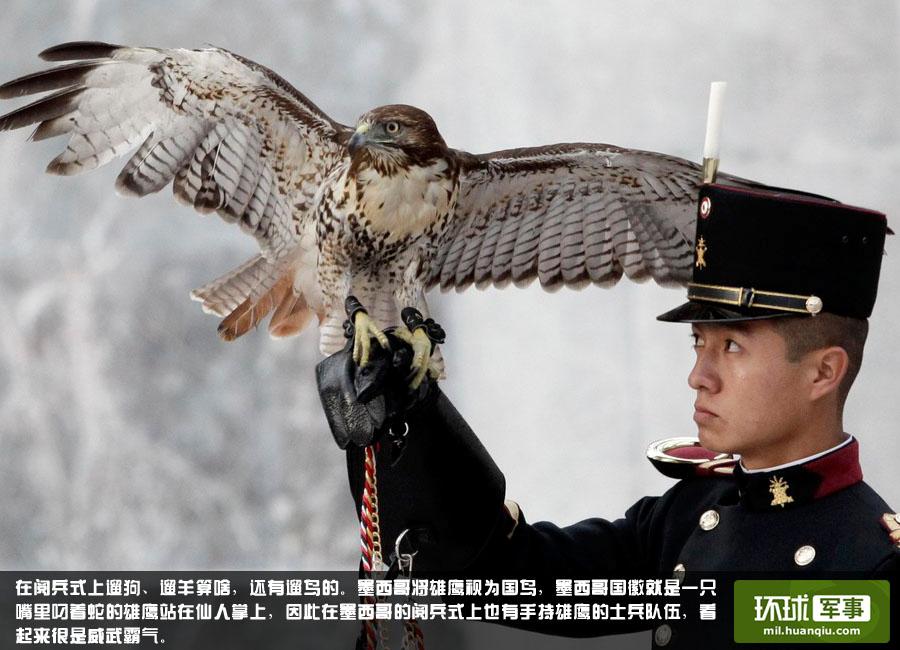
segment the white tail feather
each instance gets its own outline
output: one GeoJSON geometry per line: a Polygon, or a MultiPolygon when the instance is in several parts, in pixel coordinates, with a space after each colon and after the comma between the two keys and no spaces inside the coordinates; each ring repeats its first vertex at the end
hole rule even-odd
{"type": "Polygon", "coordinates": [[[273,265],[261,255],[257,255],[238,267],[232,270],[209,283],[191,292],[191,298],[202,303],[202,307],[205,312],[214,314],[222,317],[226,316],[251,295],[255,288],[263,284],[265,280],[276,276],[275,269],[273,265]]]}

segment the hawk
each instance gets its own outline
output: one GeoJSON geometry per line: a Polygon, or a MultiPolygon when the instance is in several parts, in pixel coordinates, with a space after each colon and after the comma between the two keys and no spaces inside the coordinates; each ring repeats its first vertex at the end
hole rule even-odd
{"type": "MultiPolygon", "coordinates": [[[[160,49],[74,41],[42,51],[43,60],[70,62],[0,85],[0,99],[50,91],[47,95],[0,118],[0,131],[37,124],[33,140],[69,135],[67,148],[48,165],[47,172],[66,175],[88,171],[134,150],[115,182],[120,194],[143,196],[173,185],[175,198],[203,213],[214,212],[256,238],[260,254],[190,294],[206,311],[223,317],[218,332],[227,341],[243,335],[271,314],[268,330],[276,338],[300,333],[315,314],[320,325],[320,352],[329,354],[343,347],[344,301],[352,293],[367,308],[354,314],[354,356],[364,366],[373,339],[386,346],[382,328],[393,325],[414,346],[415,385],[430,371],[442,371],[439,350],[430,361],[431,342],[421,328],[409,333],[401,324],[400,310],[413,306],[427,318],[426,290],[528,284],[537,278],[544,289],[615,284],[623,274],[636,281],[651,277],[661,284],[683,284],[689,279],[693,253],[695,203],[701,181],[699,165],[676,157],[601,144],[573,143],[473,154],[449,148],[428,113],[408,105],[383,106],[362,114],[354,128],[335,121],[273,71],[224,49],[160,49]]],[[[750,183],[720,174],[720,183],[750,183]]]]}

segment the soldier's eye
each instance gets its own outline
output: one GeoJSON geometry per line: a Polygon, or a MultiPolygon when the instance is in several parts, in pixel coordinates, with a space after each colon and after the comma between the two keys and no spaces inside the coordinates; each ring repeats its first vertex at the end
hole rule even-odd
{"type": "Polygon", "coordinates": [[[725,343],[725,350],[728,352],[737,352],[741,350],[741,348],[738,343],[731,339],[727,339],[725,343]]]}
{"type": "Polygon", "coordinates": [[[387,133],[394,134],[398,133],[400,129],[399,123],[395,121],[386,122],[386,126],[385,126],[387,133]]]}
{"type": "Polygon", "coordinates": [[[692,347],[697,348],[703,347],[704,342],[702,338],[699,334],[695,333],[691,333],[690,336],[692,340],[692,347]]]}

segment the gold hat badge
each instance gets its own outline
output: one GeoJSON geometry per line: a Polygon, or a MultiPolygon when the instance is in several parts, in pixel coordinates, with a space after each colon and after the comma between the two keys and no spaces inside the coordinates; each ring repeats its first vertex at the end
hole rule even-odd
{"type": "Polygon", "coordinates": [[[705,254],[707,250],[707,246],[704,238],[701,236],[696,246],[696,257],[697,257],[695,265],[696,267],[701,269],[706,268],[707,264],[705,258],[705,254]]]}

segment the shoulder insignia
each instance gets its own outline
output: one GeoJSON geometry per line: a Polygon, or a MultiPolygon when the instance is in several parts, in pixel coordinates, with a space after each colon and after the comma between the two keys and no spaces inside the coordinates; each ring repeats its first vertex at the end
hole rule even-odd
{"type": "Polygon", "coordinates": [[[881,518],[881,524],[888,532],[891,543],[896,547],[900,548],[900,513],[885,513],[881,518]]]}
{"type": "Polygon", "coordinates": [[[701,446],[698,439],[693,437],[674,437],[656,441],[650,444],[646,452],[649,460],[661,473],[672,478],[680,479],[698,476],[707,476],[728,475],[732,474],[737,461],[732,455],[710,451],[701,446]]]}

